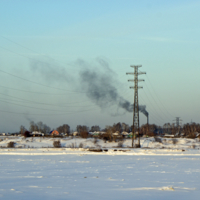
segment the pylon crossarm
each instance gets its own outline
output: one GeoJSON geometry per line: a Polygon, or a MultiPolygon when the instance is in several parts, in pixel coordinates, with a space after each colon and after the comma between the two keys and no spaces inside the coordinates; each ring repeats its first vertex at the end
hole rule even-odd
{"type": "Polygon", "coordinates": [[[142,65],[131,65],[131,67],[137,68],[142,67],[142,65]]]}
{"type": "Polygon", "coordinates": [[[127,72],[126,75],[139,75],[146,74],[146,72],[135,72],[137,73],[133,72],[127,72]]]}
{"type": "MultiPolygon", "coordinates": [[[[131,82],[135,82],[137,80],[133,79],[129,79],[128,82],[130,81],[131,82]]],[[[139,82],[144,81],[146,80],[142,79],[138,79],[137,81],[139,82]]]]}
{"type": "MultiPolygon", "coordinates": [[[[140,86],[138,86],[137,85],[137,89],[142,89],[144,87],[140,86]]],[[[135,89],[136,87],[134,86],[130,86],[130,89],[135,89]]]]}
{"type": "Polygon", "coordinates": [[[138,75],[146,74],[146,72],[139,72],[138,75]]]}

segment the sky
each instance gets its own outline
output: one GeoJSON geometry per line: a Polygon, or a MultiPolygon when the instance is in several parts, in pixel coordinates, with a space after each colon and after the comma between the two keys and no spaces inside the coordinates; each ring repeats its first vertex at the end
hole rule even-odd
{"type": "MultiPolygon", "coordinates": [[[[181,117],[183,123],[200,122],[200,109],[198,100],[200,96],[200,83],[199,79],[200,69],[198,65],[200,61],[199,55],[200,51],[200,28],[199,24],[200,16],[200,2],[195,0],[158,1],[154,0],[150,1],[144,0],[139,1],[105,0],[98,1],[88,0],[50,0],[46,1],[32,0],[27,1],[23,0],[1,0],[0,5],[0,22],[1,26],[0,39],[0,132],[10,132],[19,131],[19,126],[24,125],[28,130],[30,121],[38,122],[42,121],[53,129],[63,124],[69,124],[74,131],[77,125],[85,125],[89,126],[98,125],[102,128],[122,121],[132,126],[133,114],[120,107],[120,102],[128,102],[132,104],[134,99],[134,91],[128,88],[134,84],[126,80],[135,78],[125,72],[133,72],[131,65],[143,65],[139,70],[147,73],[138,77],[146,81],[138,83],[144,88],[139,90],[139,105],[145,105],[148,112],[150,122],[161,126],[165,123],[174,123],[175,117],[181,117]]],[[[146,124],[146,117],[140,112],[140,125],[146,124]]]]}

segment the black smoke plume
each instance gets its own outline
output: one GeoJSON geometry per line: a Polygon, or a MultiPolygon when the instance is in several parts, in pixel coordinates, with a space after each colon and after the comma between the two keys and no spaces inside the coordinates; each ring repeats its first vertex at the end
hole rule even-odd
{"type": "MultiPolygon", "coordinates": [[[[81,86],[82,92],[86,93],[87,97],[94,103],[103,109],[109,109],[109,106],[115,105],[123,109],[127,112],[133,112],[133,104],[132,104],[121,96],[118,92],[117,88],[120,87],[120,83],[115,78],[117,75],[110,69],[109,64],[105,59],[97,58],[95,63],[90,64],[82,60],[77,60],[74,64],[74,66],[82,67],[78,78],[74,78],[65,68],[60,66],[58,63],[51,59],[47,60],[48,59],[30,60],[30,67],[33,72],[38,73],[48,82],[67,82],[72,87],[78,83],[79,89],[81,86]]],[[[148,112],[146,110],[146,105],[140,105],[139,110],[146,116],[148,116],[148,112]]]]}
{"type": "MultiPolygon", "coordinates": [[[[99,67],[93,67],[83,61],[79,61],[79,65],[82,65],[84,69],[80,72],[80,80],[82,88],[82,90],[86,92],[87,97],[94,103],[103,109],[108,108],[112,105],[116,105],[121,108],[128,112],[133,112],[133,104],[132,104],[121,96],[118,92],[117,87],[120,84],[114,78],[116,75],[109,67],[108,63],[102,59],[98,59],[97,61],[99,65],[99,67]]],[[[139,108],[140,112],[141,112],[146,116],[148,116],[148,112],[146,110],[146,106],[142,104],[139,108]]]]}

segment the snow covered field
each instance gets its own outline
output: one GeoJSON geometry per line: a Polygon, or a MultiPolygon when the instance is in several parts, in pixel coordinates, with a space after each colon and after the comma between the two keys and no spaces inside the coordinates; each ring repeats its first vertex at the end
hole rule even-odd
{"type": "MultiPolygon", "coordinates": [[[[98,148],[113,148],[120,147],[121,145],[126,148],[131,147],[132,141],[131,139],[126,139],[122,142],[103,142],[105,141],[99,139],[95,140],[94,138],[82,139],[84,138],[74,138],[70,137],[62,138],[52,138],[32,137],[28,138],[20,137],[12,137],[0,136],[0,148],[7,147],[7,144],[12,141],[15,142],[15,147],[18,148],[49,148],[53,147],[53,142],[57,140],[59,140],[61,144],[61,146],[65,148],[76,147],[80,147],[89,148],[93,147],[98,148]]],[[[143,148],[164,149],[200,149],[200,139],[198,138],[194,139],[180,138],[158,138],[157,141],[152,137],[148,138],[141,138],[141,147],[143,148]]]]}
{"type": "MultiPolygon", "coordinates": [[[[194,140],[180,139],[179,144],[176,148],[169,148],[172,144],[167,144],[170,146],[163,148],[158,146],[154,149],[144,148],[140,149],[120,148],[116,148],[117,143],[105,143],[100,140],[97,144],[90,140],[76,139],[76,146],[81,142],[90,147],[97,145],[108,148],[108,151],[98,152],[92,152],[82,149],[66,148],[74,141],[66,140],[65,142],[61,140],[61,144],[65,147],[57,149],[53,148],[40,148],[43,146],[52,147],[52,139],[43,139],[35,138],[30,142],[21,138],[11,138],[18,145],[22,145],[32,143],[33,147],[39,148],[0,148],[0,199],[25,199],[73,199],[123,199],[127,200],[132,199],[175,199],[188,200],[199,199],[200,193],[200,150],[198,150],[198,141],[194,140]]],[[[0,146],[6,146],[6,142],[10,141],[10,139],[5,139],[0,142],[0,146]]],[[[153,138],[149,138],[145,143],[151,142],[155,147],[157,142],[152,142],[153,138]]],[[[123,142],[128,146],[130,141],[123,142]]]]}

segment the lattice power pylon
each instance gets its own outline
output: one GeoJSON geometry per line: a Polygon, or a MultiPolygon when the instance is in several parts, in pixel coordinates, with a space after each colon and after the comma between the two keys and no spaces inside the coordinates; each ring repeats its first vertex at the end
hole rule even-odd
{"type": "Polygon", "coordinates": [[[176,121],[176,126],[178,130],[178,132],[180,132],[181,126],[182,119],[181,121],[180,117],[176,117],[176,119],[172,121],[176,121]]]}
{"type": "Polygon", "coordinates": [[[139,108],[138,93],[138,89],[142,88],[144,87],[138,86],[138,82],[143,81],[145,80],[141,79],[138,79],[138,75],[145,74],[147,73],[145,72],[138,72],[138,68],[143,66],[141,65],[134,65],[130,67],[132,67],[134,68],[134,72],[126,73],[127,74],[134,75],[134,79],[127,80],[134,82],[134,86],[129,87],[132,89],[134,89],[134,96],[133,113],[133,119],[132,138],[132,146],[133,148],[134,135],[138,135],[138,145],[136,147],[140,148],[140,140],[139,119],[139,108]]]}

